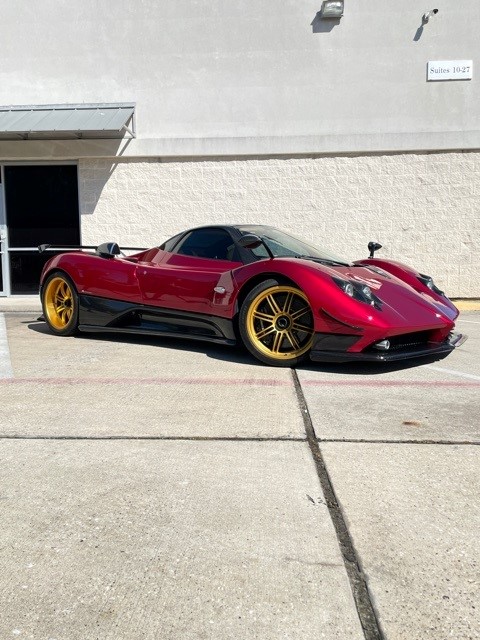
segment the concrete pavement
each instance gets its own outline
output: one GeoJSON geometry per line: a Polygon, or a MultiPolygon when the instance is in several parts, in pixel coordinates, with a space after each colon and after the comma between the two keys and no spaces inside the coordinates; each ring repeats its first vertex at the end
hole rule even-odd
{"type": "Polygon", "coordinates": [[[319,493],[307,447],[303,443],[138,441],[9,441],[3,443],[2,506],[4,529],[0,637],[136,639],[219,638],[363,638],[345,571],[325,505],[312,503],[306,496],[319,493]]]}
{"type": "Polygon", "coordinates": [[[0,312],[22,312],[41,311],[41,303],[38,295],[26,295],[22,296],[0,297],[0,312]]]}
{"type": "Polygon", "coordinates": [[[470,336],[464,346],[440,362],[393,367],[306,366],[296,372],[259,366],[243,351],[184,341],[102,336],[56,338],[38,320],[39,301],[31,299],[8,310],[0,299],[4,368],[0,370],[0,521],[0,638],[101,639],[275,639],[279,638],[467,640],[480,637],[478,549],[480,338],[480,313],[463,313],[458,326],[470,336]]]}
{"type": "Polygon", "coordinates": [[[480,637],[480,623],[478,607],[480,591],[480,549],[479,484],[480,452],[478,446],[464,445],[445,446],[432,444],[364,443],[324,443],[322,449],[339,501],[348,517],[349,529],[366,574],[380,622],[387,638],[415,640],[448,638],[471,639],[480,637]]]}

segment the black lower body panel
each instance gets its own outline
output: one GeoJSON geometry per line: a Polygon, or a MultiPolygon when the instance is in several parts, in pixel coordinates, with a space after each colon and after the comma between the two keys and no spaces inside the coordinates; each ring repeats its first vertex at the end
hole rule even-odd
{"type": "Polygon", "coordinates": [[[416,358],[443,357],[462,344],[466,340],[466,336],[459,334],[451,333],[446,341],[441,343],[425,342],[416,344],[400,345],[390,351],[389,350],[381,351],[370,348],[361,352],[351,352],[345,351],[358,340],[359,336],[348,335],[342,336],[334,334],[316,334],[310,356],[310,360],[318,362],[333,362],[337,363],[360,362],[392,362],[416,358]]]}
{"type": "Polygon", "coordinates": [[[109,332],[178,337],[202,340],[231,345],[237,343],[232,320],[215,316],[161,308],[79,294],[79,330],[85,332],[109,332]]]}

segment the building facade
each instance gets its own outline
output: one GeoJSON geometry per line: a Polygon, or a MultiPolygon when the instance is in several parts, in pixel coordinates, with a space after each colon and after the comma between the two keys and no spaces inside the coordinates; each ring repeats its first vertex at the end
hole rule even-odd
{"type": "Polygon", "coordinates": [[[480,6],[475,0],[454,4],[441,0],[434,7],[419,5],[417,0],[346,0],[342,18],[323,19],[320,2],[246,0],[238,4],[216,0],[143,0],[137,3],[110,0],[15,2],[0,0],[3,67],[0,71],[0,203],[1,266],[0,293],[6,295],[36,290],[42,258],[33,249],[42,242],[97,244],[109,240],[133,246],[152,246],[190,225],[245,222],[271,224],[301,236],[350,259],[366,256],[368,240],[382,242],[382,255],[404,261],[430,274],[452,297],[479,297],[480,237],[480,108],[476,68],[480,6]],[[115,125],[103,123],[114,112],[121,119],[115,125]]]}

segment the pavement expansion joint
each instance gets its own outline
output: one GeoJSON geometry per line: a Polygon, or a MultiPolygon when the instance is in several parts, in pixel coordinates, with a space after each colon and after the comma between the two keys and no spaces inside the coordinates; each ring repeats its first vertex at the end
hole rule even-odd
{"type": "Polygon", "coordinates": [[[119,440],[126,441],[177,441],[200,442],[304,442],[308,439],[302,436],[254,437],[249,436],[245,437],[237,436],[233,437],[225,436],[214,436],[210,437],[202,436],[132,436],[125,435],[87,436],[51,435],[30,435],[8,434],[0,434],[0,440],[45,440],[68,441],[115,441],[119,440]]]}
{"type": "Polygon", "coordinates": [[[292,369],[292,376],[299,406],[302,414],[307,439],[327,506],[336,532],[337,538],[344,562],[365,640],[383,640],[384,636],[381,630],[377,615],[368,588],[367,582],[359,560],[343,514],[339,504],[323,458],[315,432],[307,404],[296,370],[292,369]]]}
{"type": "Polygon", "coordinates": [[[335,443],[358,444],[374,444],[403,445],[407,444],[418,445],[444,445],[448,446],[459,445],[477,446],[480,445],[480,441],[474,440],[433,440],[429,439],[417,440],[413,439],[397,440],[375,439],[351,439],[317,438],[317,442],[322,443],[335,443]]]}

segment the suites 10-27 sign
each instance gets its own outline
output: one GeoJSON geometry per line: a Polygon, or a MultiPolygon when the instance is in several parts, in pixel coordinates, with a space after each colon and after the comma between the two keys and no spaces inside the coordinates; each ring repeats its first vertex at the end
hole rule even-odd
{"type": "Polygon", "coordinates": [[[430,81],[455,80],[468,80],[472,79],[473,71],[473,64],[472,60],[451,60],[449,61],[429,61],[427,64],[427,80],[430,81]]]}

